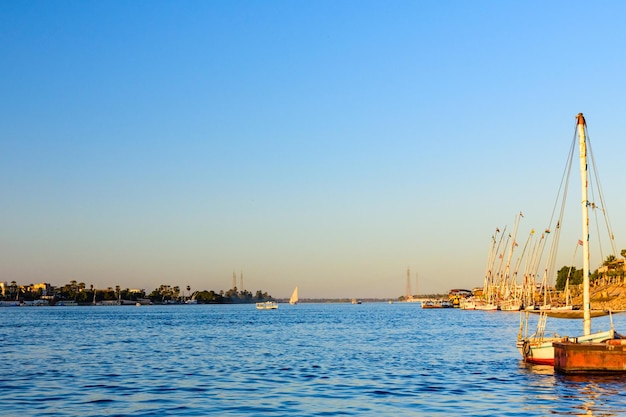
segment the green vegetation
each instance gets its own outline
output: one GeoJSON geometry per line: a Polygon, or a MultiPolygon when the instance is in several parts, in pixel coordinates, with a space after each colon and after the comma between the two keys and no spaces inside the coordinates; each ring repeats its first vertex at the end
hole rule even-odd
{"type": "Polygon", "coordinates": [[[253,303],[273,299],[267,292],[257,291],[255,295],[246,290],[238,291],[236,287],[225,292],[222,290],[217,293],[213,290],[209,291],[205,290],[195,292],[190,294],[191,287],[187,286],[188,295],[181,297],[179,287],[172,287],[168,285],[162,285],[150,293],[148,297],[152,302],[163,303],[179,302],[193,298],[199,303],[216,303],[220,304],[227,303],[253,303]]]}
{"type": "Polygon", "coordinates": [[[266,292],[259,290],[254,294],[248,291],[239,291],[235,288],[229,290],[216,292],[204,290],[191,292],[191,286],[186,286],[186,292],[181,291],[180,287],[163,284],[148,294],[143,290],[126,288],[122,289],[119,285],[102,289],[95,289],[92,284],[87,288],[85,283],[73,280],[58,288],[44,283],[40,284],[18,285],[15,280],[8,284],[3,284],[0,300],[7,301],[31,302],[39,300],[44,300],[51,305],[61,302],[71,301],[82,305],[105,303],[113,304],[126,302],[134,304],[136,302],[162,304],[172,304],[183,303],[193,300],[198,303],[232,304],[237,303],[252,303],[274,299],[266,292]]]}
{"type": "Polygon", "coordinates": [[[560,291],[564,290],[566,283],[568,275],[570,276],[569,285],[572,286],[582,284],[583,280],[583,273],[582,269],[577,269],[573,266],[564,266],[557,272],[557,276],[555,288],[560,291]]]}
{"type": "MultiPolygon", "coordinates": [[[[623,282],[624,274],[624,260],[619,260],[613,255],[608,255],[600,268],[590,273],[590,282],[592,285],[602,280],[605,281],[613,281],[620,278],[623,282]]],[[[570,286],[575,286],[583,283],[583,271],[573,266],[563,266],[557,273],[555,288],[560,291],[564,290],[567,280],[568,275],[570,286]]],[[[626,254],[626,250],[622,250],[621,254],[623,258],[626,254]]]]}

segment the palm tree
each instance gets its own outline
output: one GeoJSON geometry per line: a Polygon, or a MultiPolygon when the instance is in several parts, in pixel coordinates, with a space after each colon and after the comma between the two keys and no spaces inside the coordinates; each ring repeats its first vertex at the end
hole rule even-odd
{"type": "Polygon", "coordinates": [[[616,259],[615,255],[608,255],[605,261],[604,260],[604,265],[609,265],[616,260],[616,259]]]}
{"type": "Polygon", "coordinates": [[[18,287],[16,281],[12,280],[9,287],[10,291],[10,295],[12,296],[17,294],[15,293],[18,293],[18,287]]]}

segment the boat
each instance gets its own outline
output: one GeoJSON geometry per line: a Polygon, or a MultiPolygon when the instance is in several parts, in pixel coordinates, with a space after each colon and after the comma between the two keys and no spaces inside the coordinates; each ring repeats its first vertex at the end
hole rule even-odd
{"type": "MultiPolygon", "coordinates": [[[[555,362],[555,352],[553,343],[563,340],[563,337],[554,332],[552,335],[545,335],[545,328],[548,315],[545,311],[541,311],[537,327],[537,331],[531,335],[518,340],[516,344],[517,349],[521,354],[525,362],[536,365],[547,365],[554,366],[555,362]]],[[[590,342],[606,340],[614,337],[614,330],[611,328],[610,330],[591,334],[578,338],[582,342],[590,342]]],[[[563,316],[560,318],[571,318],[563,316]]],[[[523,325],[520,324],[520,330],[523,325]]]]}
{"type": "Polygon", "coordinates": [[[521,301],[517,299],[509,299],[501,302],[499,309],[502,311],[520,311],[521,307],[521,301]]]}
{"type": "Polygon", "coordinates": [[[476,308],[476,302],[474,298],[470,297],[471,298],[467,298],[460,300],[459,307],[462,310],[475,310],[476,308]]]}
{"type": "Polygon", "coordinates": [[[362,304],[362,302],[361,301],[356,299],[357,298],[353,298],[351,302],[353,304],[362,304]]]}
{"type": "Polygon", "coordinates": [[[261,310],[270,310],[277,309],[278,307],[278,303],[274,301],[267,301],[263,302],[260,302],[256,303],[256,309],[261,310]]]}
{"type": "Polygon", "coordinates": [[[298,303],[299,302],[298,291],[298,287],[296,286],[292,294],[291,295],[289,302],[289,304],[294,305],[298,303]]]}
{"type": "Polygon", "coordinates": [[[497,304],[492,303],[484,301],[485,300],[479,300],[481,301],[475,303],[474,306],[474,310],[489,311],[494,311],[498,310],[498,308],[497,304]]]}
{"type": "MultiPolygon", "coordinates": [[[[545,330],[548,316],[567,318],[580,318],[581,314],[577,310],[567,309],[560,310],[549,308],[545,296],[543,309],[539,309],[539,318],[536,332],[528,337],[523,335],[524,329],[528,329],[528,316],[530,311],[521,314],[520,329],[516,346],[525,361],[532,364],[553,365],[557,371],[561,370],[566,373],[561,358],[567,355],[557,351],[557,346],[569,343],[570,338],[564,338],[555,333],[550,336],[546,335],[545,330]]],[[[577,129],[579,146],[582,196],[583,252],[583,300],[584,308],[582,316],[584,325],[584,335],[573,339],[576,344],[593,345],[615,339],[616,335],[612,324],[610,330],[592,333],[590,324],[592,312],[590,308],[589,277],[589,226],[588,209],[591,204],[588,200],[587,147],[587,141],[585,133],[585,121],[583,116],[580,112],[577,117],[577,129]]],[[[545,268],[542,285],[545,289],[549,267],[545,268]]],[[[560,235],[561,217],[556,223],[555,234],[560,235]]],[[[554,260],[556,250],[550,250],[548,264],[554,260]]],[[[572,146],[568,164],[572,165],[574,145],[572,146]]],[[[603,315],[608,313],[604,311],[594,311],[593,315],[603,315]]],[[[557,237],[552,243],[553,248],[557,247],[557,237]]],[[[549,229],[545,229],[548,234],[549,229]]]]}
{"type": "Polygon", "coordinates": [[[554,368],[557,372],[567,374],[621,374],[626,373],[626,339],[621,339],[611,338],[602,342],[594,342],[586,343],[580,338],[564,338],[564,340],[553,343],[555,354],[555,359],[554,368]]]}
{"type": "Polygon", "coordinates": [[[611,316],[611,335],[603,340],[586,340],[591,333],[590,282],[589,257],[589,207],[596,207],[588,199],[587,146],[588,138],[586,132],[586,122],[581,112],[577,116],[577,124],[576,129],[578,134],[582,189],[582,221],[583,250],[583,336],[571,338],[569,337],[553,342],[554,356],[554,368],[556,372],[566,374],[621,374],[626,373],[626,340],[621,338],[620,334],[615,335],[611,316]]]}
{"type": "Polygon", "coordinates": [[[427,300],[422,302],[422,307],[423,309],[444,308],[453,308],[453,303],[447,300],[427,300]]]}
{"type": "Polygon", "coordinates": [[[461,304],[465,304],[466,299],[473,296],[472,291],[463,289],[453,289],[449,291],[449,298],[454,308],[461,308],[461,304]]]}

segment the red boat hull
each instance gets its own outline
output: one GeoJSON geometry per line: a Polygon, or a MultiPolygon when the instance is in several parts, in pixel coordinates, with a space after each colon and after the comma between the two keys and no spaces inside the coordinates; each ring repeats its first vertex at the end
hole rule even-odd
{"type": "Polygon", "coordinates": [[[597,343],[591,343],[587,342],[579,343],[572,342],[565,340],[553,343],[554,351],[554,368],[556,372],[567,374],[603,374],[626,373],[626,339],[613,339],[605,342],[597,343]]]}
{"type": "Polygon", "coordinates": [[[531,364],[536,365],[547,365],[551,366],[555,364],[553,359],[545,359],[529,358],[525,358],[524,361],[531,364]]]}

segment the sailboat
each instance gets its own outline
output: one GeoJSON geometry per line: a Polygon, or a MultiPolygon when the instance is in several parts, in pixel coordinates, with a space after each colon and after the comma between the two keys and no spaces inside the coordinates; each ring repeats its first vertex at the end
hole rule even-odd
{"type": "MultiPolygon", "coordinates": [[[[583,253],[583,312],[584,334],[576,339],[576,343],[596,343],[614,339],[616,335],[613,326],[606,331],[591,333],[591,320],[592,312],[590,308],[589,275],[589,220],[588,211],[591,204],[588,199],[588,184],[587,137],[585,131],[586,124],[582,113],[578,113],[576,130],[579,144],[580,166],[582,197],[583,253]]],[[[526,312],[526,320],[520,319],[520,330],[516,345],[522,356],[526,362],[535,364],[554,365],[557,370],[555,359],[555,346],[564,339],[556,334],[549,336],[544,335],[548,315],[553,315],[551,310],[545,310],[540,312],[536,333],[530,336],[523,334],[524,328],[528,330],[528,312],[526,312]]],[[[556,223],[555,235],[559,236],[562,223],[562,217],[556,223]]],[[[548,264],[555,261],[556,249],[550,253],[548,264]]],[[[576,317],[578,312],[572,310],[565,312],[572,318],[576,317]]],[[[573,145],[568,163],[571,164],[573,159],[573,145]]],[[[552,247],[557,248],[558,237],[555,237],[552,247]]],[[[603,315],[609,312],[595,311],[594,315],[603,315]]],[[[544,275],[544,285],[549,270],[547,266],[544,275]]]]}
{"type": "Polygon", "coordinates": [[[586,130],[586,122],[581,112],[577,117],[577,129],[580,146],[580,159],[582,187],[582,206],[583,218],[582,227],[584,237],[583,244],[583,336],[575,338],[565,338],[560,341],[553,343],[554,353],[554,367],[557,372],[569,374],[588,373],[626,373],[626,340],[615,334],[611,325],[611,336],[602,340],[594,340],[584,343],[591,333],[591,322],[589,264],[589,232],[588,209],[591,204],[588,200],[587,189],[586,130]]]}
{"type": "Polygon", "coordinates": [[[476,300],[475,301],[472,309],[476,310],[491,311],[497,310],[497,305],[495,301],[496,296],[495,293],[494,272],[495,264],[504,232],[500,236],[500,238],[497,242],[495,236],[501,231],[497,227],[495,234],[492,238],[492,242],[488,256],[487,269],[486,269],[483,287],[483,298],[476,300]]]}
{"type": "Polygon", "coordinates": [[[299,302],[298,293],[298,287],[296,286],[292,294],[291,295],[289,302],[289,304],[294,305],[298,303],[299,302]]]}

